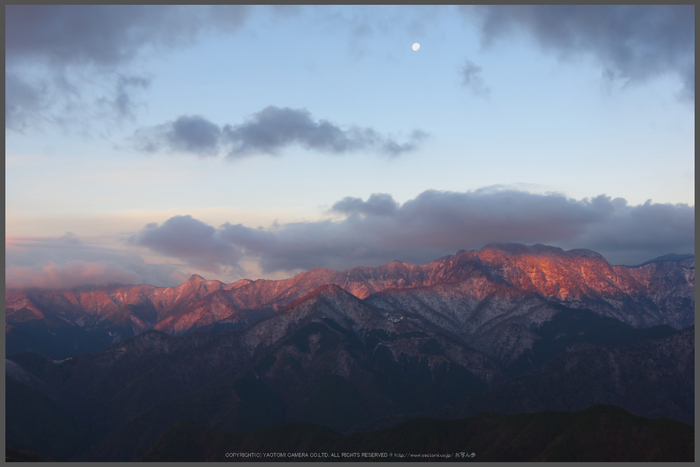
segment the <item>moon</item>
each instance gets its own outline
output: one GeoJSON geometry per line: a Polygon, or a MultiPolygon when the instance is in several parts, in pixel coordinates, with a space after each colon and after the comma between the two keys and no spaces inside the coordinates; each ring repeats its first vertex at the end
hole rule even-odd
{"type": "Polygon", "coordinates": [[[418,51],[420,47],[420,44],[416,42],[412,46],[413,51],[418,51]]]}

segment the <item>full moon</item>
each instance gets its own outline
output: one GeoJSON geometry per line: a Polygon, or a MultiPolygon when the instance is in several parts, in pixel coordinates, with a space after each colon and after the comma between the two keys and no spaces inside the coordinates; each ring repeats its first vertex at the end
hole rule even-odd
{"type": "Polygon", "coordinates": [[[412,46],[413,51],[418,51],[420,47],[420,44],[418,43],[414,43],[412,46]]]}

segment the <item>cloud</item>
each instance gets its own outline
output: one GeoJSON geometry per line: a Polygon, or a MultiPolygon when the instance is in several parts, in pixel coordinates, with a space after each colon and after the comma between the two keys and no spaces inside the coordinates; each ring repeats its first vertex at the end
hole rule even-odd
{"type": "Polygon", "coordinates": [[[138,150],[149,152],[164,150],[171,152],[193,153],[201,156],[217,154],[220,150],[226,150],[229,157],[234,158],[256,154],[277,155],[281,149],[297,143],[306,149],[335,154],[364,150],[371,150],[393,157],[416,149],[419,143],[427,137],[427,133],[415,129],[410,135],[408,142],[402,143],[381,135],[373,129],[353,126],[347,129],[343,129],[327,120],[314,121],[310,113],[305,109],[280,108],[273,106],[269,106],[254,114],[246,122],[236,125],[226,125],[222,128],[200,116],[181,116],[177,120],[153,127],[138,130],[131,139],[138,150]]]}
{"type": "Polygon", "coordinates": [[[357,150],[372,149],[393,156],[415,149],[415,144],[426,136],[421,132],[414,132],[411,136],[411,142],[403,145],[380,135],[373,129],[354,127],[344,130],[333,123],[324,119],[317,122],[313,120],[310,113],[305,109],[280,108],[269,106],[255,114],[245,123],[233,126],[227,124],[223,130],[225,139],[233,145],[229,155],[235,157],[255,153],[276,154],[280,148],[296,143],[307,149],[340,154],[357,150]]]}
{"type": "Polygon", "coordinates": [[[471,88],[474,94],[482,96],[488,94],[490,90],[485,84],[481,75],[482,68],[467,59],[460,70],[460,74],[462,79],[462,85],[471,88]]]}
{"type": "Polygon", "coordinates": [[[587,248],[599,252],[613,264],[635,265],[668,253],[694,253],[694,206],[648,202],[632,207],[624,199],[605,196],[575,200],[556,193],[536,194],[499,187],[490,187],[468,192],[456,192],[429,190],[401,204],[385,193],[376,193],[366,199],[346,197],[333,204],[329,212],[336,219],[280,224],[265,229],[227,223],[215,228],[190,216],[175,216],[160,224],[149,224],[125,240],[114,238],[87,238],[68,233],[61,238],[6,236],[6,287],[46,287],[57,288],[114,283],[150,284],[158,286],[180,285],[193,271],[229,282],[246,276],[245,268],[252,267],[266,275],[289,274],[320,267],[342,270],[357,266],[378,266],[395,259],[415,264],[424,264],[462,249],[478,249],[490,243],[548,244],[566,249],[587,248]],[[160,264],[147,263],[142,256],[146,251],[152,262],[154,255],[160,264]]]}
{"type": "Polygon", "coordinates": [[[112,102],[112,120],[133,116],[136,91],[145,87],[150,80],[144,75],[136,61],[147,54],[191,45],[203,34],[209,32],[230,33],[236,31],[246,19],[250,9],[244,6],[164,6],[142,5],[7,5],[5,34],[6,54],[6,100],[12,104],[6,107],[6,127],[20,132],[44,123],[69,125],[78,122],[86,125],[97,116],[104,117],[104,102],[112,102]]]}
{"type": "Polygon", "coordinates": [[[481,35],[483,44],[487,46],[519,29],[531,34],[544,50],[556,52],[562,59],[587,54],[596,58],[602,67],[604,76],[631,82],[639,82],[668,73],[675,73],[681,78],[683,89],[682,94],[685,98],[694,100],[694,81],[695,9],[693,5],[512,5],[486,5],[462,9],[467,16],[474,10],[481,21],[481,35]]]}
{"type": "MultiPolygon", "coordinates": [[[[629,206],[625,200],[601,195],[591,199],[575,200],[559,194],[537,194],[507,189],[487,188],[463,193],[429,190],[400,205],[388,194],[374,194],[365,201],[359,198],[347,197],[334,204],[330,211],[346,217],[339,221],[327,220],[284,224],[265,230],[227,223],[216,229],[188,217],[187,224],[198,224],[198,235],[187,226],[173,223],[168,230],[168,238],[183,238],[179,242],[199,244],[207,251],[223,251],[226,244],[239,254],[224,262],[221,255],[190,255],[213,264],[233,264],[244,259],[257,261],[264,273],[324,267],[340,270],[360,265],[375,266],[397,259],[420,265],[461,249],[477,249],[489,243],[514,242],[528,244],[542,243],[567,248],[588,248],[599,252],[614,264],[637,264],[664,254],[694,252],[694,208],[684,204],[656,204],[649,202],[639,206],[629,206]]],[[[150,249],[186,259],[182,246],[171,250],[152,242],[150,249]]]]}
{"type": "Polygon", "coordinates": [[[132,245],[144,246],[155,252],[168,256],[178,258],[198,268],[215,272],[219,272],[219,266],[232,266],[237,267],[240,254],[235,246],[221,239],[221,233],[214,228],[188,215],[172,217],[161,225],[149,224],[138,233],[129,238],[128,243],[132,245]]]}
{"type": "Polygon", "coordinates": [[[218,153],[220,149],[221,130],[219,126],[199,116],[181,116],[175,121],[149,128],[138,130],[132,139],[137,149],[146,152],[156,152],[164,149],[170,152],[187,152],[196,154],[201,156],[214,155],[218,153]]]}
{"type": "Polygon", "coordinates": [[[390,215],[396,212],[400,205],[395,201],[391,195],[387,194],[372,194],[366,202],[360,198],[346,197],[332,206],[331,211],[349,215],[353,214],[374,215],[390,215]]]}
{"type": "Polygon", "coordinates": [[[587,245],[592,249],[606,252],[623,264],[639,264],[647,260],[669,253],[683,253],[694,252],[694,229],[695,225],[694,208],[683,204],[665,204],[653,203],[649,200],[640,206],[628,206],[622,198],[611,201],[616,207],[607,222],[592,225],[579,237],[579,241],[587,245]]]}
{"type": "Polygon", "coordinates": [[[88,263],[80,261],[70,261],[61,265],[47,260],[41,265],[30,267],[9,266],[6,270],[6,287],[25,288],[29,287],[48,288],[71,288],[84,285],[129,284],[139,283],[139,276],[129,272],[117,265],[101,263],[88,263]]]}
{"type": "Polygon", "coordinates": [[[278,240],[277,236],[270,232],[266,232],[261,229],[254,229],[246,227],[241,224],[232,225],[226,222],[219,231],[219,238],[224,241],[239,247],[242,253],[251,253],[255,255],[268,250],[277,246],[278,240]]]}
{"type": "Polygon", "coordinates": [[[140,255],[93,244],[86,243],[71,232],[59,238],[12,236],[6,236],[6,254],[5,287],[16,287],[69,288],[84,285],[100,285],[116,283],[138,284],[145,283],[158,286],[171,286],[179,284],[188,277],[173,265],[155,264],[147,264],[140,255]]]}

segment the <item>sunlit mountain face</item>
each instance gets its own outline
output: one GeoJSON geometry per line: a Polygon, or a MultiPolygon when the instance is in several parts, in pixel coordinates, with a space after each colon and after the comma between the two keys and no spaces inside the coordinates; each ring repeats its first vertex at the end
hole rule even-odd
{"type": "MultiPolygon", "coordinates": [[[[334,284],[367,303],[389,311],[410,310],[444,317],[446,329],[461,334],[481,320],[489,320],[482,310],[509,303],[513,311],[494,308],[491,314],[524,313],[518,303],[528,301],[544,305],[557,303],[574,308],[587,308],[637,327],[647,327],[664,324],[680,329],[694,324],[694,258],[652,261],[638,267],[612,266],[600,255],[590,250],[564,250],[540,245],[531,246],[509,244],[484,247],[476,251],[462,251],[421,266],[395,261],[376,268],[360,267],[344,271],[315,269],[285,280],[243,280],[230,284],[206,280],[196,274],[178,287],[163,288],[146,285],[119,285],[61,290],[27,290],[7,289],[6,294],[6,330],[9,348],[15,350],[15,342],[44,327],[52,337],[68,332],[89,336],[104,343],[116,342],[149,329],[180,335],[205,327],[244,325],[265,317],[326,284],[334,284]]],[[[73,350],[86,350],[76,341],[73,350]]]]}

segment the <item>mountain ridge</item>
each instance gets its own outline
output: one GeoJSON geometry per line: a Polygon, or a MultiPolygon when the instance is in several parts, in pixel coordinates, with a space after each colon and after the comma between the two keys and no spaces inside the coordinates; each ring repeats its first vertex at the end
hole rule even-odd
{"type": "Polygon", "coordinates": [[[401,295],[406,289],[422,294],[427,288],[444,289],[447,284],[461,284],[480,282],[486,287],[517,290],[574,308],[587,308],[638,327],[667,324],[679,329],[694,323],[694,257],[688,258],[682,255],[660,257],[637,267],[612,266],[598,253],[585,249],[568,250],[544,245],[490,244],[479,250],[463,250],[420,266],[396,260],[376,268],[358,267],[343,271],[336,271],[324,268],[314,269],[279,281],[242,279],[229,285],[193,274],[189,280],[175,287],[157,287],[145,284],[126,286],[117,285],[59,290],[6,289],[6,331],[11,349],[31,350],[31,341],[38,332],[45,332],[63,342],[64,352],[56,357],[67,356],[68,335],[92,334],[94,343],[74,350],[89,351],[106,343],[119,341],[149,329],[157,329],[173,335],[179,335],[224,323],[234,326],[242,326],[275,312],[326,284],[334,284],[360,299],[378,300],[377,296],[401,295]]]}

